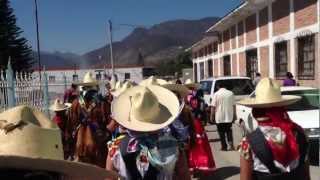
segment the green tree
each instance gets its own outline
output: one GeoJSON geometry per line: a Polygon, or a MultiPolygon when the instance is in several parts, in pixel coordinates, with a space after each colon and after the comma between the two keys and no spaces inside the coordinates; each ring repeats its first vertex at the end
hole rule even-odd
{"type": "Polygon", "coordinates": [[[12,64],[14,70],[19,71],[24,70],[28,70],[32,67],[33,61],[32,51],[31,47],[27,44],[27,40],[23,37],[21,37],[22,30],[16,25],[16,18],[13,12],[13,10],[10,6],[9,0],[0,0],[0,68],[6,67],[8,60],[10,55],[12,64]]]}
{"type": "Polygon", "coordinates": [[[182,69],[187,68],[192,68],[192,64],[191,53],[189,52],[182,52],[178,54],[175,59],[173,59],[165,61],[167,63],[162,63],[158,64],[157,69],[158,75],[163,76],[168,76],[166,75],[173,76],[177,72],[178,72],[180,76],[182,72],[182,69]]]}

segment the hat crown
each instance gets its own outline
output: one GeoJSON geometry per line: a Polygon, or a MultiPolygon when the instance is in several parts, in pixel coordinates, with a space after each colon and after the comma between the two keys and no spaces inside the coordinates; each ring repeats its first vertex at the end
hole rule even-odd
{"type": "Polygon", "coordinates": [[[61,136],[60,131],[56,125],[51,121],[42,113],[39,111],[26,106],[19,106],[8,110],[0,114],[1,125],[0,136],[0,156],[15,156],[33,158],[53,159],[58,160],[63,160],[63,152],[62,147],[61,136]]]}
{"type": "Polygon", "coordinates": [[[140,121],[147,122],[149,122],[153,120],[153,117],[157,116],[159,112],[159,103],[157,97],[147,88],[143,88],[141,91],[132,96],[131,101],[132,105],[131,114],[133,116],[140,121]]]}
{"type": "Polygon", "coordinates": [[[84,77],[83,82],[84,83],[91,83],[96,81],[93,77],[92,73],[91,72],[87,72],[84,77]]]}
{"type": "Polygon", "coordinates": [[[259,102],[263,102],[278,101],[282,99],[280,88],[280,87],[277,82],[269,78],[263,78],[258,84],[256,88],[256,101],[259,102]]]}

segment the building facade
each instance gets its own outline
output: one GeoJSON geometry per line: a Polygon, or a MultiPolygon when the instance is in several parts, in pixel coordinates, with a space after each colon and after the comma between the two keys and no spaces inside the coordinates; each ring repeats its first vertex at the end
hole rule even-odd
{"type": "Polygon", "coordinates": [[[260,72],[263,77],[270,77],[279,80],[285,78],[286,72],[291,72],[300,85],[309,86],[319,86],[320,80],[319,47],[320,5],[319,0],[249,0],[244,2],[207,30],[206,35],[203,39],[192,46],[194,78],[199,81],[208,77],[221,76],[243,76],[254,77],[255,72],[260,72]]]}

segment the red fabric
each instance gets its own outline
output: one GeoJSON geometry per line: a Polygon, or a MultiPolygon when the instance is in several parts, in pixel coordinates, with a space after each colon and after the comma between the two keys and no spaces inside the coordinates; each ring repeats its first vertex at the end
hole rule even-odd
{"type": "Polygon", "coordinates": [[[63,128],[63,121],[61,117],[59,116],[55,116],[53,119],[54,121],[62,131],[63,128]]]}
{"type": "Polygon", "coordinates": [[[298,125],[291,121],[285,109],[283,108],[268,108],[270,109],[256,110],[253,111],[253,115],[255,118],[260,117],[268,117],[269,119],[270,120],[258,122],[259,126],[266,126],[277,127],[281,129],[286,135],[286,137],[285,141],[283,145],[278,144],[269,140],[268,143],[272,151],[275,160],[286,166],[290,164],[293,161],[299,158],[299,147],[297,143],[296,138],[293,132],[294,128],[300,131],[302,130],[298,125]]]}
{"type": "Polygon", "coordinates": [[[195,119],[194,122],[194,130],[197,137],[196,138],[195,145],[190,149],[189,154],[189,168],[192,170],[211,171],[215,169],[215,164],[213,156],[210,145],[208,139],[208,138],[203,128],[199,119],[195,119]]]}

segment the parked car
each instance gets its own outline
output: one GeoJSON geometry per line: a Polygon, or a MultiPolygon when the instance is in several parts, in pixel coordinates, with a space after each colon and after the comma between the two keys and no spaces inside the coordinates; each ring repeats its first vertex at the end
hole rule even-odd
{"type": "MultiPolygon", "coordinates": [[[[282,95],[295,95],[303,97],[301,100],[293,104],[286,107],[289,115],[292,120],[303,128],[310,139],[315,139],[319,138],[320,131],[319,124],[319,90],[314,88],[308,87],[303,87],[296,86],[292,87],[281,87],[281,91],[282,95]]],[[[244,134],[251,132],[257,128],[257,122],[252,118],[251,113],[251,108],[240,105],[236,105],[237,123],[243,127],[244,134]]],[[[256,93],[252,93],[249,97],[254,97],[256,93]]]]}
{"type": "Polygon", "coordinates": [[[204,94],[204,99],[207,105],[211,104],[213,94],[218,90],[217,86],[222,84],[225,87],[229,90],[231,90],[235,95],[235,100],[239,100],[250,95],[254,90],[254,87],[250,78],[246,77],[218,77],[216,78],[211,78],[204,80],[200,81],[200,88],[203,90],[204,94]]]}

